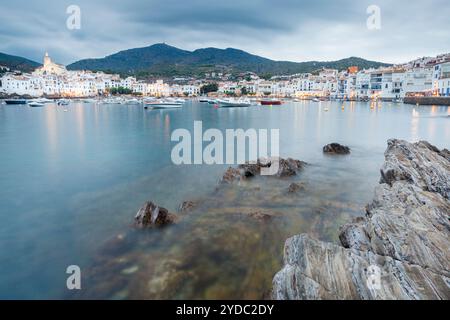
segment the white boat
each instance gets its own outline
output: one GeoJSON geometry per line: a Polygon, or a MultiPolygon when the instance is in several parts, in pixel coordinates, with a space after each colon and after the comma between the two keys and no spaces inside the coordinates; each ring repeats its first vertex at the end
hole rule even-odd
{"type": "Polygon", "coordinates": [[[221,107],[248,107],[252,105],[251,101],[247,99],[241,99],[237,100],[233,99],[220,99],[216,101],[220,106],[221,107]]]}
{"type": "Polygon", "coordinates": [[[55,102],[53,100],[45,98],[40,98],[33,100],[33,102],[44,103],[42,104],[49,103],[55,102]]]}
{"type": "Polygon", "coordinates": [[[70,101],[66,99],[61,99],[59,100],[58,100],[57,104],[60,105],[69,105],[70,101]]]}
{"type": "Polygon", "coordinates": [[[45,103],[40,102],[36,101],[32,101],[34,102],[30,102],[27,104],[31,107],[41,107],[45,106],[45,103]]]}
{"type": "Polygon", "coordinates": [[[141,101],[135,98],[130,99],[126,100],[125,104],[141,104],[141,101]]]}
{"type": "Polygon", "coordinates": [[[122,104],[122,99],[118,98],[107,98],[102,101],[103,104],[122,104]]]}
{"type": "Polygon", "coordinates": [[[87,103],[95,103],[98,101],[94,99],[88,99],[90,98],[86,99],[83,99],[82,102],[87,103]]]}
{"type": "Polygon", "coordinates": [[[144,103],[145,105],[144,109],[145,108],[162,109],[181,108],[182,108],[183,103],[178,102],[169,100],[158,100],[154,101],[149,101],[144,103]]]}
{"type": "Polygon", "coordinates": [[[313,102],[319,102],[321,101],[317,98],[312,99],[313,102]]]}

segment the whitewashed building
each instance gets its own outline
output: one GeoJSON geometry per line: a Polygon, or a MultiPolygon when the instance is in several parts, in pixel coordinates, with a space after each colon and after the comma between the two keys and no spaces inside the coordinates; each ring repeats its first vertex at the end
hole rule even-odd
{"type": "Polygon", "coordinates": [[[433,68],[427,68],[414,68],[406,71],[404,75],[404,81],[403,88],[406,95],[411,94],[432,95],[433,87],[433,68]]]}

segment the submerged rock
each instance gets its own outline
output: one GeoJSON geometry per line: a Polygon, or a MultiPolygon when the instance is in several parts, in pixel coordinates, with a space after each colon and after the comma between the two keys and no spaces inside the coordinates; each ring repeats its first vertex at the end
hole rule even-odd
{"type": "Polygon", "coordinates": [[[288,193],[292,194],[295,193],[305,190],[305,186],[303,184],[295,183],[291,183],[288,188],[288,193]]]}
{"type": "Polygon", "coordinates": [[[372,201],[367,207],[367,215],[363,218],[359,218],[341,228],[339,236],[342,246],[315,240],[306,235],[294,236],[286,241],[284,256],[284,268],[273,278],[273,298],[278,299],[450,299],[450,203],[449,198],[450,162],[445,151],[441,151],[426,142],[410,143],[399,140],[390,140],[385,155],[385,162],[381,171],[382,180],[375,190],[375,195],[372,201]]]}
{"type": "Polygon", "coordinates": [[[248,212],[248,217],[250,217],[259,221],[263,222],[267,222],[271,220],[275,217],[281,216],[280,215],[280,214],[276,212],[270,212],[258,211],[254,211],[249,213],[248,212]]]}
{"type": "Polygon", "coordinates": [[[350,148],[346,146],[338,144],[339,143],[332,143],[323,147],[323,152],[329,154],[334,154],[343,155],[350,154],[350,148]]]}
{"type": "Polygon", "coordinates": [[[239,165],[238,168],[234,168],[230,167],[224,174],[221,181],[223,183],[231,183],[251,178],[262,174],[262,169],[266,169],[268,171],[263,175],[271,176],[275,176],[280,178],[293,176],[297,174],[297,172],[304,168],[306,163],[299,160],[288,158],[286,159],[280,158],[278,162],[278,168],[274,167],[276,165],[275,160],[271,159],[259,159],[254,163],[248,162],[244,164],[239,165]]]}
{"type": "Polygon", "coordinates": [[[157,206],[152,202],[146,202],[139,210],[136,215],[134,221],[134,226],[140,228],[163,227],[175,223],[177,219],[177,217],[166,209],[162,207],[157,206]]]}
{"type": "Polygon", "coordinates": [[[198,206],[198,203],[193,201],[184,201],[180,206],[179,208],[179,212],[188,212],[192,210],[198,206]]]}

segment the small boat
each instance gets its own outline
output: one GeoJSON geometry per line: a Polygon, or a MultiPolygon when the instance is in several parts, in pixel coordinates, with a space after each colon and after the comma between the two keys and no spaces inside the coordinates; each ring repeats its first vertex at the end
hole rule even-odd
{"type": "Polygon", "coordinates": [[[45,106],[45,103],[43,103],[38,101],[34,101],[27,104],[31,107],[41,107],[45,106]]]}
{"type": "Polygon", "coordinates": [[[209,101],[209,99],[199,99],[199,102],[204,103],[208,103],[209,101]]]}
{"type": "Polygon", "coordinates": [[[62,105],[66,106],[64,105],[69,105],[70,101],[66,99],[61,99],[57,101],[57,105],[62,105]]]}
{"type": "Polygon", "coordinates": [[[251,106],[251,102],[249,100],[243,99],[236,100],[232,99],[220,99],[216,101],[220,106],[221,107],[249,107],[251,106]]]}
{"type": "Polygon", "coordinates": [[[261,100],[261,105],[281,105],[283,101],[275,99],[271,99],[269,100],[261,100]]]}
{"type": "Polygon", "coordinates": [[[182,105],[184,104],[175,101],[159,100],[155,100],[157,101],[145,102],[145,109],[151,108],[154,109],[165,109],[178,108],[182,108],[182,105]]]}
{"type": "Polygon", "coordinates": [[[218,100],[208,100],[208,104],[217,104],[218,102],[218,100]]]}
{"type": "Polygon", "coordinates": [[[7,99],[3,101],[7,104],[14,105],[18,105],[27,104],[27,100],[23,99],[7,99]]]}
{"type": "Polygon", "coordinates": [[[141,104],[141,101],[135,98],[131,99],[130,99],[126,101],[126,104],[141,104]]]}
{"type": "Polygon", "coordinates": [[[317,98],[312,99],[313,102],[320,102],[321,100],[317,98]]]}
{"type": "Polygon", "coordinates": [[[33,102],[36,102],[44,104],[48,103],[52,103],[53,101],[53,100],[45,98],[37,98],[39,99],[34,99],[33,102]]]}
{"type": "Polygon", "coordinates": [[[87,103],[96,103],[97,101],[98,100],[87,98],[89,99],[83,99],[82,102],[87,103]]]}

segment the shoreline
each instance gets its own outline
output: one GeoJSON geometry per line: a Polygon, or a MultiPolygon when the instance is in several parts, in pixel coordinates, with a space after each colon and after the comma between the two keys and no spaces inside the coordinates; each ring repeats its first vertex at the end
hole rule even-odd
{"type": "Polygon", "coordinates": [[[284,267],[274,276],[272,297],[277,300],[343,299],[348,300],[389,300],[394,299],[409,300],[450,299],[448,279],[450,275],[450,239],[449,235],[450,189],[450,152],[445,149],[441,151],[427,142],[410,143],[399,140],[389,140],[381,175],[380,184],[376,187],[373,201],[366,207],[366,216],[340,227],[340,245],[319,241],[306,234],[294,236],[286,241],[284,252],[284,267]],[[378,279],[375,283],[367,280],[378,279]]]}

